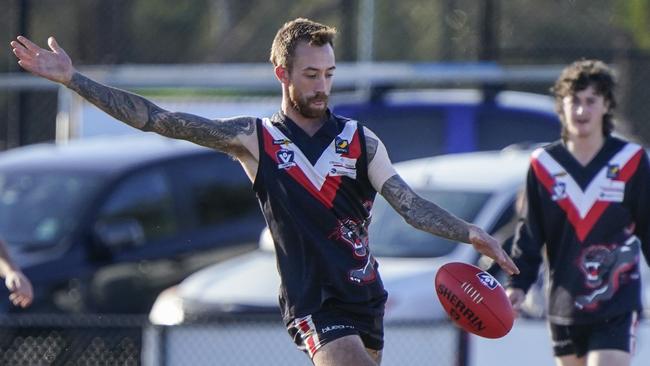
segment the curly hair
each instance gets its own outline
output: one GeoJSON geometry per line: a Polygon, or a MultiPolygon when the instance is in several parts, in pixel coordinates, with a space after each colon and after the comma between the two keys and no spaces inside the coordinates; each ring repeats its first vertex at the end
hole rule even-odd
{"type": "Polygon", "coordinates": [[[333,40],[336,34],[336,29],[310,20],[305,18],[298,18],[284,24],[278,31],[272,44],[270,55],[270,60],[274,66],[281,66],[286,68],[290,71],[292,70],[294,53],[299,42],[306,42],[311,45],[318,46],[323,46],[329,43],[333,48],[334,44],[333,40]]]}
{"type": "Polygon", "coordinates": [[[555,97],[555,102],[556,110],[562,122],[562,139],[566,141],[567,137],[567,131],[563,112],[563,98],[569,95],[574,95],[578,92],[586,89],[590,86],[593,86],[597,94],[602,95],[609,106],[608,111],[603,117],[602,131],[604,136],[611,134],[614,129],[613,111],[616,106],[616,102],[614,91],[616,84],[611,68],[602,61],[593,59],[583,59],[572,63],[564,69],[551,90],[555,97]]]}

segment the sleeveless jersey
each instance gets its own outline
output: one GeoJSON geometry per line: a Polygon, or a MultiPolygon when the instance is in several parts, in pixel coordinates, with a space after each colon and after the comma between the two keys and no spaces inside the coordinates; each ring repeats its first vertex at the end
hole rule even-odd
{"type": "Polygon", "coordinates": [[[589,164],[583,167],[559,141],[533,152],[527,182],[528,211],[518,229],[513,248],[513,258],[522,273],[511,278],[511,286],[527,290],[535,280],[542,257],[543,245],[549,272],[548,304],[548,318],[555,324],[588,324],[641,308],[639,262],[641,250],[650,259],[649,231],[650,207],[650,169],[647,155],[641,146],[613,137],[607,137],[603,146],[589,164]]]}
{"type": "Polygon", "coordinates": [[[278,268],[281,277],[280,304],[285,321],[315,313],[325,302],[352,312],[373,315],[381,314],[387,296],[377,270],[378,264],[369,251],[367,228],[370,222],[370,212],[376,193],[368,178],[365,139],[362,126],[355,121],[329,114],[326,122],[314,136],[310,137],[283,113],[277,113],[272,118],[257,121],[260,157],[254,187],[274,241],[278,268]]]}

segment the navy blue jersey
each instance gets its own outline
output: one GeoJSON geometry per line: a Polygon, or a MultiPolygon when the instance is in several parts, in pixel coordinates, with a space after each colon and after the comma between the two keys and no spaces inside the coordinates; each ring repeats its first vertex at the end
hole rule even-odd
{"type": "Polygon", "coordinates": [[[260,155],[259,164],[254,186],[276,247],[276,255],[281,278],[280,303],[285,321],[313,313],[326,303],[354,312],[371,315],[383,313],[383,304],[387,296],[377,270],[378,264],[369,251],[368,238],[368,226],[370,222],[370,212],[376,193],[368,178],[365,139],[362,126],[356,122],[330,114],[326,122],[314,136],[309,136],[283,113],[277,113],[272,118],[257,121],[260,155]]]}
{"type": "Polygon", "coordinates": [[[647,155],[641,146],[609,136],[601,149],[588,165],[582,166],[571,154],[562,142],[557,142],[535,151],[532,155],[527,181],[528,211],[518,229],[512,252],[513,258],[522,273],[511,278],[511,286],[527,290],[534,281],[544,253],[549,272],[548,315],[553,324],[585,324],[605,319],[641,308],[639,264],[641,251],[648,257],[650,253],[650,169],[647,155]]]}

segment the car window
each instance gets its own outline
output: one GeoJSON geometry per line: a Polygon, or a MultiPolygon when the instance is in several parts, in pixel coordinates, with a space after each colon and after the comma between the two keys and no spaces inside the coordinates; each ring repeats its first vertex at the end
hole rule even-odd
{"type": "Polygon", "coordinates": [[[0,235],[11,245],[18,245],[35,249],[39,246],[48,245],[58,241],[76,227],[81,218],[82,207],[98,189],[101,185],[102,177],[74,172],[28,172],[12,171],[10,172],[0,172],[0,235]]]}
{"type": "Polygon", "coordinates": [[[380,138],[387,148],[391,161],[396,162],[421,157],[441,154],[446,152],[446,114],[439,108],[414,106],[408,107],[390,106],[392,107],[380,106],[357,109],[342,106],[334,109],[335,113],[358,120],[373,131],[380,138]]]}
{"type": "Polygon", "coordinates": [[[560,124],[555,116],[549,116],[541,114],[516,111],[509,111],[501,109],[491,108],[483,108],[477,114],[476,138],[478,150],[494,150],[503,148],[514,143],[531,142],[549,142],[558,139],[560,135],[560,124]]]}
{"type": "Polygon", "coordinates": [[[173,198],[168,180],[161,169],[151,169],[134,174],[121,181],[107,199],[100,211],[98,221],[102,224],[117,224],[121,222],[134,222],[138,224],[142,231],[145,241],[164,238],[174,234],[178,229],[178,222],[175,214],[173,198]]]}
{"type": "MultiPolygon", "coordinates": [[[[457,243],[430,234],[416,229],[409,225],[405,221],[382,197],[378,197],[372,210],[372,220],[369,230],[371,248],[375,256],[394,257],[439,257],[448,254],[456,247],[457,243]]],[[[420,195],[466,221],[472,222],[476,217],[490,196],[490,193],[447,190],[429,190],[427,191],[417,191],[420,195]]]]}
{"type": "Polygon", "coordinates": [[[514,235],[514,228],[511,228],[513,222],[517,222],[517,218],[515,215],[515,201],[513,200],[510,204],[506,205],[505,209],[501,213],[493,226],[490,230],[490,233],[493,234],[500,231],[504,231],[504,235],[508,235],[511,230],[513,232],[509,234],[514,235]]]}
{"type": "Polygon", "coordinates": [[[182,186],[189,197],[189,204],[197,218],[197,226],[210,226],[252,215],[261,216],[258,203],[250,182],[240,166],[224,155],[196,158],[190,163],[184,162],[172,168],[179,173],[182,168],[182,186]]]}

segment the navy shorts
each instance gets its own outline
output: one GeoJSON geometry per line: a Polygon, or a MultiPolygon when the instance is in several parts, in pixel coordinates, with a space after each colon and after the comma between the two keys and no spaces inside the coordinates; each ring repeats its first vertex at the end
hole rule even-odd
{"type": "Polygon", "coordinates": [[[598,323],[579,325],[560,325],[551,323],[550,328],[552,339],[554,355],[558,357],[570,355],[575,355],[578,357],[584,357],[590,351],[610,349],[624,351],[630,353],[634,353],[635,332],[638,321],[636,312],[630,312],[603,321],[598,323]]]}
{"type": "Polygon", "coordinates": [[[383,315],[362,315],[343,311],[339,309],[325,308],[317,312],[300,318],[296,318],[287,325],[288,332],[299,349],[307,353],[311,359],[314,355],[322,346],[339,338],[350,335],[358,335],[366,348],[377,350],[383,349],[383,315]]]}

